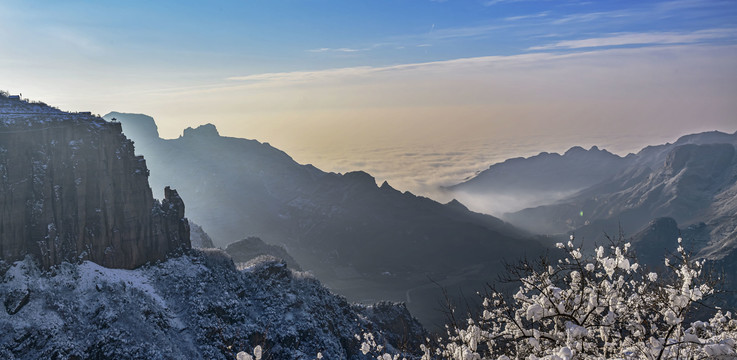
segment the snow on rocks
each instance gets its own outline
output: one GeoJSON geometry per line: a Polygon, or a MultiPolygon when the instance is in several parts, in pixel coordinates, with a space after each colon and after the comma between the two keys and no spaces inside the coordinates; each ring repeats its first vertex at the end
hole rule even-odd
{"type": "Polygon", "coordinates": [[[239,358],[313,359],[319,353],[327,359],[367,359],[360,351],[360,342],[352,336],[369,328],[377,342],[398,353],[400,344],[391,344],[387,339],[411,337],[424,340],[424,331],[404,308],[389,310],[349,304],[344,298],[332,294],[313,278],[293,273],[279,260],[267,259],[240,272],[221,253],[192,250],[185,255],[132,270],[106,268],[90,262],[78,264],[63,263],[43,272],[30,258],[9,264],[0,262],[0,300],[21,304],[11,295],[23,291],[30,294],[24,305],[12,307],[18,311],[0,310],[0,359],[61,358],[235,359],[242,352],[239,358]],[[420,329],[419,333],[385,336],[379,320],[384,316],[386,324],[401,318],[409,325],[405,329],[420,329]]]}

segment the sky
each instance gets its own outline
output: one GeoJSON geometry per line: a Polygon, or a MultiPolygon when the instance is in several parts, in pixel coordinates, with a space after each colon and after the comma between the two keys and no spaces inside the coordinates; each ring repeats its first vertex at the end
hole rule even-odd
{"type": "Polygon", "coordinates": [[[623,155],[647,145],[673,141],[682,134],[710,130],[737,132],[737,2],[732,0],[616,1],[489,0],[253,1],[101,1],[0,1],[0,89],[71,111],[91,111],[102,115],[110,111],[145,113],[156,118],[162,138],[178,138],[184,128],[213,122],[222,135],[267,141],[303,163],[311,163],[327,171],[365,170],[400,189],[427,194],[437,185],[455,183],[507,157],[530,156],[542,151],[561,152],[574,145],[603,147],[623,155]]]}

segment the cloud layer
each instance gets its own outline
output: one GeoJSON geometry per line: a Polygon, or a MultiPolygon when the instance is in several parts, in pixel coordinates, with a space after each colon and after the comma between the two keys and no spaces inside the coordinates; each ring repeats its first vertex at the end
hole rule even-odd
{"type": "Polygon", "coordinates": [[[575,40],[569,40],[561,41],[551,44],[531,47],[530,50],[572,49],[589,48],[606,47],[632,45],[652,45],[675,44],[684,44],[695,43],[707,40],[736,38],[737,33],[737,29],[727,28],[729,29],[713,29],[701,30],[689,33],[660,32],[648,33],[636,33],[616,34],[608,36],[575,40]]]}

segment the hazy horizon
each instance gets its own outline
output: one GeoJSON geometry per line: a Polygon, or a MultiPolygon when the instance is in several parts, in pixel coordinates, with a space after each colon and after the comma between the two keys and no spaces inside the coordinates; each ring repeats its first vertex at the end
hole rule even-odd
{"type": "MultiPolygon", "coordinates": [[[[379,186],[385,181],[397,190],[410,192],[442,202],[447,202],[458,196],[441,191],[440,187],[457,184],[470,178],[494,164],[513,158],[534,156],[544,152],[562,154],[572,147],[578,146],[588,150],[594,146],[623,157],[631,153],[637,153],[646,146],[672,143],[682,136],[705,131],[720,131],[731,134],[737,132],[737,125],[732,129],[697,129],[690,132],[669,134],[673,131],[662,131],[658,133],[621,134],[617,135],[604,132],[583,138],[576,133],[553,138],[543,135],[501,139],[484,139],[456,144],[447,143],[421,144],[400,143],[372,146],[349,146],[327,150],[328,145],[318,144],[314,147],[291,147],[253,137],[241,137],[267,143],[284,152],[300,164],[311,164],[326,172],[345,173],[353,171],[364,171],[373,176],[379,186]]],[[[526,204],[537,202],[510,195],[506,200],[498,193],[494,198],[499,204],[492,209],[472,201],[470,195],[460,200],[472,209],[500,216],[506,211],[523,209],[526,204]],[[505,204],[515,198],[521,204],[505,204]]],[[[182,136],[181,132],[174,137],[161,137],[169,140],[182,136]]],[[[218,127],[221,136],[239,137],[223,133],[218,127]]]]}

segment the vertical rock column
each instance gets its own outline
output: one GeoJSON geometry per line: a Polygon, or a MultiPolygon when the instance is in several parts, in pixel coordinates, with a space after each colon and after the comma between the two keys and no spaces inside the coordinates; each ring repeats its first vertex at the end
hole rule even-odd
{"type": "Polygon", "coordinates": [[[190,247],[188,222],[184,215],[184,203],[175,190],[166,188],[162,203],[154,199],[148,183],[148,171],[144,158],[134,154],[133,143],[124,136],[118,123],[108,123],[97,117],[70,114],[62,120],[46,119],[42,113],[31,121],[0,127],[0,247],[0,259],[15,261],[29,254],[35,256],[45,268],[66,261],[90,260],[107,267],[134,268],[151,261],[161,260],[179,249],[190,247]]]}

